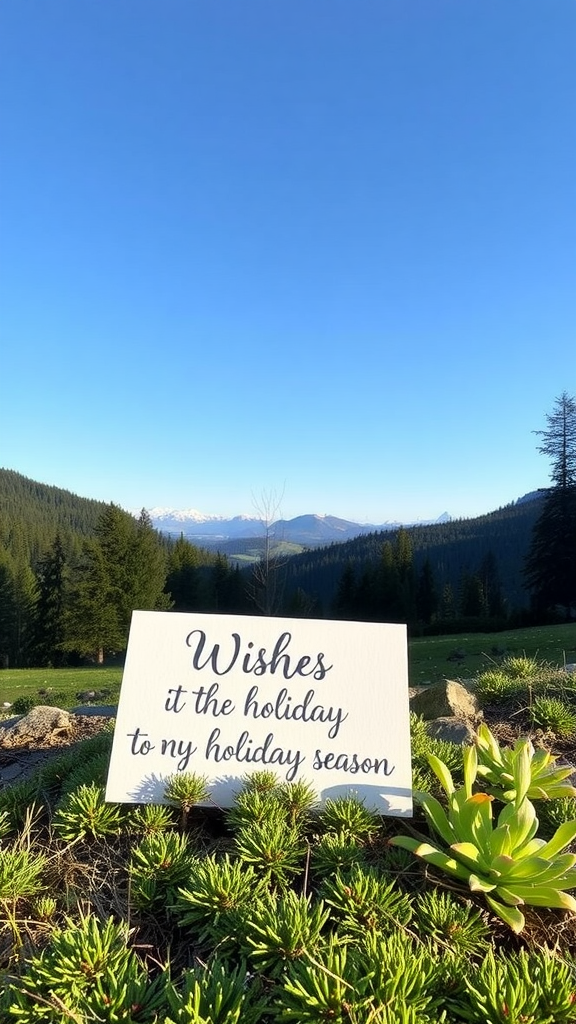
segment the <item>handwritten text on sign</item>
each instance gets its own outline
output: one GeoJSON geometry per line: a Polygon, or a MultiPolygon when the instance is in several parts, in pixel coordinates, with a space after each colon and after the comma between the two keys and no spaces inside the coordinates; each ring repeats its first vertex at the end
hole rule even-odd
{"type": "Polygon", "coordinates": [[[106,794],[107,800],[122,802],[162,802],[166,776],[187,770],[208,776],[212,798],[218,806],[231,806],[242,776],[266,768],[288,783],[302,779],[311,782],[322,801],[353,790],[383,814],[411,814],[411,779],[406,642],[405,626],[384,624],[158,612],[133,612],[106,794]]]}

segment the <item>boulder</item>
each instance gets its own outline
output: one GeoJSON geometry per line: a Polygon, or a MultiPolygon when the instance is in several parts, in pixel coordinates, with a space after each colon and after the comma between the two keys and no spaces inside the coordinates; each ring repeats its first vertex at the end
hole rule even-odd
{"type": "Polygon", "coordinates": [[[467,688],[457,681],[446,680],[429,687],[414,696],[410,703],[410,709],[425,720],[429,721],[440,718],[452,717],[473,723],[477,723],[482,717],[476,698],[467,688]]]}
{"type": "Polygon", "coordinates": [[[469,721],[453,717],[444,716],[446,717],[439,717],[431,721],[427,722],[426,729],[428,735],[434,738],[454,743],[470,745],[474,742],[475,734],[475,729],[469,721]]]}
{"type": "Polygon", "coordinates": [[[0,745],[6,747],[31,746],[46,746],[57,745],[72,734],[73,726],[69,713],[61,709],[54,707],[40,705],[31,709],[29,713],[15,721],[10,721],[4,728],[0,728],[0,745]]]}

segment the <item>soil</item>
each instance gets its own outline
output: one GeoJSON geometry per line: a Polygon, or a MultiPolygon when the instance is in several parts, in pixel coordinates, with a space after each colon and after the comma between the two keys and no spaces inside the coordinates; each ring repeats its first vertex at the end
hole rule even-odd
{"type": "Polygon", "coordinates": [[[80,758],[80,743],[110,726],[110,716],[91,714],[87,715],[69,714],[73,730],[66,736],[51,736],[49,742],[7,747],[0,744],[0,790],[17,782],[24,781],[50,761],[62,756],[63,750],[71,750],[78,749],[80,758]]]}

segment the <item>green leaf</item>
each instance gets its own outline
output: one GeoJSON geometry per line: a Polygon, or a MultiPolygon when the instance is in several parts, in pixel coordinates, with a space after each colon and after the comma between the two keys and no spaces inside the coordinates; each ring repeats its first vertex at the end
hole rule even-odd
{"type": "Polygon", "coordinates": [[[502,920],[518,935],[523,930],[525,923],[525,919],[522,913],[517,909],[512,907],[506,906],[489,896],[486,896],[486,901],[495,914],[502,920]]]}
{"type": "Polygon", "coordinates": [[[474,872],[487,872],[490,866],[481,855],[478,849],[474,844],[467,842],[451,844],[450,849],[455,855],[457,859],[461,861],[474,872]]]}
{"type": "Polygon", "coordinates": [[[447,816],[439,801],[435,799],[432,795],[426,793],[414,792],[414,800],[422,806],[428,820],[432,827],[449,846],[454,838],[454,834],[447,816]]]}
{"type": "Polygon", "coordinates": [[[554,856],[567,846],[576,836],[576,820],[571,820],[560,825],[549,842],[548,842],[539,850],[540,856],[548,859],[554,856]]]}
{"type": "MultiPolygon", "coordinates": [[[[528,885],[524,886],[515,884],[507,887],[507,889],[528,905],[538,906],[553,909],[561,909],[569,911],[576,912],[576,898],[565,892],[552,887],[536,886],[532,887],[528,885]]],[[[496,890],[500,893],[500,887],[496,890]]]]}
{"type": "Polygon", "coordinates": [[[427,758],[431,768],[439,780],[447,795],[450,796],[455,792],[452,776],[448,768],[436,755],[429,753],[427,758]]]}
{"type": "Polygon", "coordinates": [[[497,884],[496,882],[490,882],[473,873],[469,875],[469,886],[472,891],[479,891],[485,893],[492,891],[496,888],[497,884]]]}

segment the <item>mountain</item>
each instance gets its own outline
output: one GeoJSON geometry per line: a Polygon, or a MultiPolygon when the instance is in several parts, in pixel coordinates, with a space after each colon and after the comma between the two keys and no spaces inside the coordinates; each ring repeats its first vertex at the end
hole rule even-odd
{"type": "MultiPolygon", "coordinates": [[[[170,536],[183,536],[193,543],[200,543],[205,546],[229,545],[233,541],[264,537],[266,530],[260,517],[240,515],[230,518],[214,515],[207,515],[194,510],[177,510],[162,508],[153,508],[148,511],[155,528],[170,536]]],[[[369,533],[398,529],[402,525],[431,525],[428,521],[415,524],[405,524],[390,521],[380,524],[362,524],[329,515],[306,514],[289,519],[277,520],[270,528],[270,535],[274,540],[310,547],[324,546],[333,543],[341,543],[369,533]]],[[[447,512],[433,522],[449,522],[451,518],[447,512]]]]}

